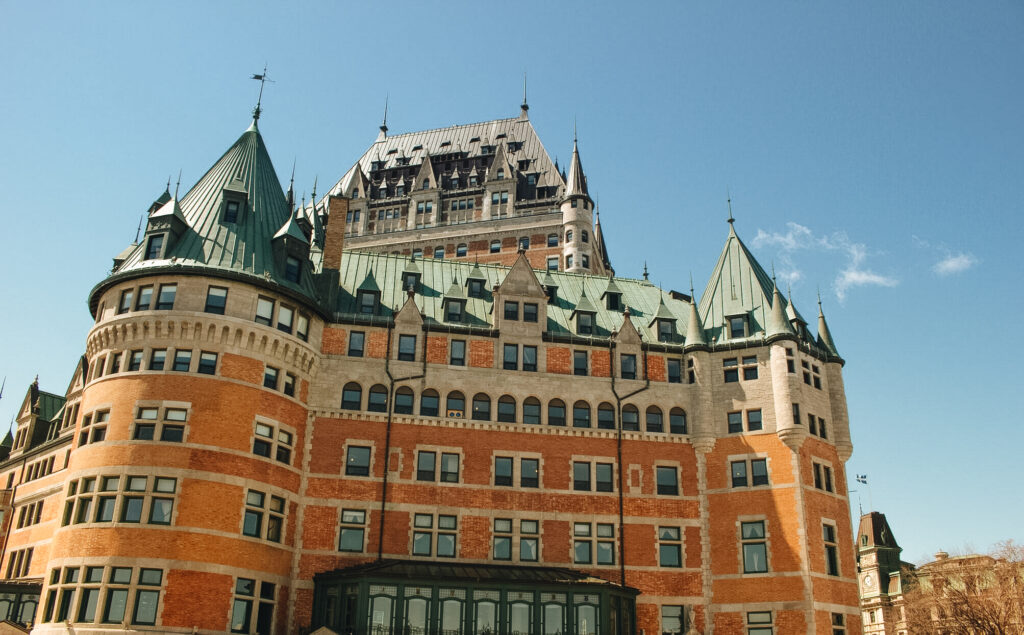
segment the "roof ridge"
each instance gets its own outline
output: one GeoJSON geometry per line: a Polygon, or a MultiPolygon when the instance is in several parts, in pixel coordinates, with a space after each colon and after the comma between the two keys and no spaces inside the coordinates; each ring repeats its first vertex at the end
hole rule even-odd
{"type": "Polygon", "coordinates": [[[390,135],[384,139],[374,142],[379,143],[405,136],[421,134],[446,130],[452,130],[492,123],[511,121],[514,122],[527,122],[530,120],[522,120],[517,117],[503,118],[479,121],[467,124],[460,124],[406,132],[390,135]]]}

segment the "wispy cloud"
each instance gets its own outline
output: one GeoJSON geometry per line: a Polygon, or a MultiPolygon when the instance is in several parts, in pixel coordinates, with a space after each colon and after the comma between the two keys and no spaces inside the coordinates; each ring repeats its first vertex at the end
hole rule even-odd
{"type": "Polygon", "coordinates": [[[754,246],[773,246],[780,249],[779,259],[782,266],[781,278],[790,282],[794,282],[803,278],[803,273],[794,263],[794,253],[805,250],[844,253],[847,259],[845,266],[838,273],[833,283],[837,298],[841,301],[845,300],[847,292],[854,287],[867,286],[893,287],[899,283],[896,278],[877,273],[866,266],[868,247],[864,244],[851,241],[845,232],[838,232],[828,235],[817,235],[809,228],[794,222],[788,222],[786,232],[769,232],[759,229],[753,241],[754,246]]]}
{"type": "Polygon", "coordinates": [[[972,255],[968,253],[961,252],[956,254],[949,254],[934,265],[932,269],[935,273],[941,276],[946,276],[962,272],[973,267],[977,263],[977,259],[972,255]]]}

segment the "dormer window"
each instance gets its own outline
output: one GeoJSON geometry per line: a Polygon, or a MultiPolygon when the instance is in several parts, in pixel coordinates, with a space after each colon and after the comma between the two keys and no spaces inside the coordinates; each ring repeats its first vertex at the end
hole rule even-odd
{"type": "Polygon", "coordinates": [[[145,259],[155,259],[161,256],[164,238],[164,234],[155,234],[157,235],[150,236],[147,243],[145,259]]]}
{"type": "Polygon", "coordinates": [[[747,321],[746,316],[730,316],[728,320],[729,335],[730,339],[741,338],[746,337],[747,321]]]}
{"type": "Polygon", "coordinates": [[[353,189],[351,198],[354,199],[358,199],[359,197],[359,190],[360,189],[357,188],[353,189]]]}
{"type": "Polygon", "coordinates": [[[403,272],[403,289],[407,290],[409,289],[416,290],[419,284],[420,274],[415,272],[403,272]]]}
{"type": "Polygon", "coordinates": [[[396,195],[399,196],[403,196],[405,192],[405,190],[404,185],[400,185],[396,187],[396,195]]]}
{"type": "Polygon", "coordinates": [[[671,342],[674,338],[675,331],[674,324],[674,320],[664,319],[659,319],[657,322],[658,342],[671,342]]]}
{"type": "Polygon", "coordinates": [[[483,296],[483,287],[484,281],[477,279],[470,279],[468,282],[468,294],[470,297],[479,298],[483,296]]]}
{"type": "Polygon", "coordinates": [[[448,322],[461,322],[464,314],[464,301],[455,299],[445,300],[445,320],[448,322]]]}
{"type": "Polygon", "coordinates": [[[587,312],[579,312],[577,315],[577,334],[584,335],[592,335],[594,331],[594,314],[587,312]]]}
{"type": "Polygon", "coordinates": [[[452,178],[450,181],[450,188],[455,189],[459,188],[460,186],[459,179],[457,178],[452,178]]]}
{"type": "Polygon", "coordinates": [[[473,175],[472,174],[469,178],[469,184],[470,186],[474,186],[478,185],[478,180],[477,176],[473,175]]]}
{"type": "Polygon", "coordinates": [[[505,177],[505,172],[503,168],[499,168],[497,171],[496,176],[497,179],[504,179],[505,177]]]}
{"type": "Polygon", "coordinates": [[[238,201],[230,200],[226,202],[224,214],[224,222],[229,223],[236,223],[238,218],[239,208],[240,206],[238,201]]]}
{"type": "Polygon", "coordinates": [[[429,187],[430,183],[429,179],[423,179],[421,189],[425,190],[430,188],[429,187]]]}
{"type": "Polygon", "coordinates": [[[364,291],[358,291],[357,298],[358,312],[362,314],[374,314],[377,312],[378,294],[372,291],[364,291]]]}
{"type": "Polygon", "coordinates": [[[287,256],[286,259],[284,276],[285,280],[296,283],[300,282],[301,268],[300,260],[292,256],[287,256]]]}
{"type": "Polygon", "coordinates": [[[379,190],[379,197],[382,198],[386,198],[387,196],[387,190],[386,186],[382,186],[379,190]]]}
{"type": "Polygon", "coordinates": [[[607,293],[605,297],[606,297],[606,308],[609,310],[618,311],[622,309],[621,294],[617,293],[607,293]]]}

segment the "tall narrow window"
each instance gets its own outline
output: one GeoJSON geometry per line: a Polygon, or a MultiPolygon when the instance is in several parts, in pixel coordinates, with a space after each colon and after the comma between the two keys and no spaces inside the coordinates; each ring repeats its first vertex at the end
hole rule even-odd
{"type": "Polygon", "coordinates": [[[743,573],[749,573],[768,572],[767,559],[765,525],[764,521],[741,522],[741,543],[743,559],[743,573]]]}
{"type": "Polygon", "coordinates": [[[148,240],[145,259],[155,259],[160,257],[163,244],[164,236],[163,234],[152,235],[148,240]]]}
{"type": "Polygon", "coordinates": [[[839,576],[838,546],[836,536],[836,529],[834,525],[827,524],[823,524],[823,538],[825,553],[826,571],[828,575],[835,576],[839,576]]]}
{"type": "Polygon", "coordinates": [[[176,284],[165,284],[160,286],[156,307],[157,310],[169,310],[173,309],[176,293],[176,284]]]}

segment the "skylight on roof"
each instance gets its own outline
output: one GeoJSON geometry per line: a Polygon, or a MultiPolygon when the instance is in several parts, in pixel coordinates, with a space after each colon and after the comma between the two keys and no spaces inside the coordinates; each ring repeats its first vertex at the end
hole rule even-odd
{"type": "Polygon", "coordinates": [[[471,137],[470,143],[475,143],[480,141],[480,137],[473,137],[472,139],[471,137]]]}
{"type": "Polygon", "coordinates": [[[388,150],[386,154],[389,155],[398,153],[398,149],[397,148],[393,148],[393,149],[388,150]]]}
{"type": "Polygon", "coordinates": [[[412,149],[413,152],[424,149],[423,148],[423,146],[418,144],[419,145],[415,145],[412,149]]]}
{"type": "Polygon", "coordinates": [[[452,145],[451,144],[451,142],[446,140],[447,141],[443,141],[440,145],[440,147],[444,147],[452,145]]]}

